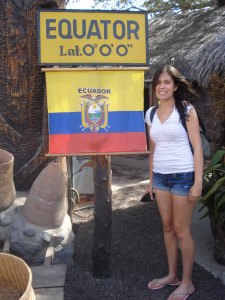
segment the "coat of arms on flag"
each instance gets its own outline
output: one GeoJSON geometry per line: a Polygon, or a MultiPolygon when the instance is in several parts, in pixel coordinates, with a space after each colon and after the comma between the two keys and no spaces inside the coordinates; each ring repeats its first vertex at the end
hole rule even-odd
{"type": "Polygon", "coordinates": [[[108,98],[109,97],[99,94],[97,96],[93,96],[92,94],[86,94],[81,96],[82,99],[81,108],[82,126],[81,124],[82,131],[89,128],[91,132],[99,132],[99,128],[104,128],[107,132],[109,127],[108,122],[108,105],[109,107],[108,98]]]}

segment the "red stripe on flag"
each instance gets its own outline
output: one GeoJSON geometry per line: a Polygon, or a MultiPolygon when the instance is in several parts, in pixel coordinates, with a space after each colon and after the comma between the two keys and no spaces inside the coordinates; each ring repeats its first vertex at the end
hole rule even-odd
{"type": "Polygon", "coordinates": [[[49,154],[61,154],[92,153],[103,153],[126,152],[146,152],[146,138],[145,133],[141,132],[132,132],[130,133],[107,133],[101,134],[97,133],[75,134],[53,134],[49,136],[49,154]]]}

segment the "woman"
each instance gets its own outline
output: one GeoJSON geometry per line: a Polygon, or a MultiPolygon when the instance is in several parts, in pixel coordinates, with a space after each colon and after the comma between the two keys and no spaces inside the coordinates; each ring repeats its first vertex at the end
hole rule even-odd
{"type": "Polygon", "coordinates": [[[191,232],[191,220],[194,206],[202,191],[203,163],[203,155],[198,119],[196,112],[192,105],[188,103],[187,98],[195,94],[189,82],[172,66],[166,65],[158,70],[155,74],[153,80],[153,89],[159,101],[159,105],[151,123],[150,117],[151,107],[146,113],[145,121],[148,125],[150,137],[150,154],[149,159],[150,181],[149,191],[152,199],[153,197],[152,191],[154,188],[158,207],[162,222],[168,265],[168,275],[162,278],[151,280],[147,286],[151,289],[159,289],[165,286],[178,286],[176,290],[171,294],[167,300],[183,300],[188,298],[195,290],[192,280],[192,271],[195,251],[195,247],[191,232]],[[179,241],[182,256],[183,272],[181,282],[177,276],[177,267],[178,243],[179,241]],[[185,121],[187,130],[183,127],[181,119],[185,121]]]}

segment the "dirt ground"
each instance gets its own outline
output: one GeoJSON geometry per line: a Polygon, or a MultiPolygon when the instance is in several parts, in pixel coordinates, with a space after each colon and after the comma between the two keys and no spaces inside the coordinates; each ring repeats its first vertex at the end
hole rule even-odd
{"type": "MultiPolygon", "coordinates": [[[[68,264],[67,271],[65,289],[65,300],[105,300],[107,299],[124,300],[128,299],[133,300],[165,300],[174,289],[173,287],[166,287],[157,291],[150,291],[147,287],[149,280],[165,275],[167,271],[166,255],[163,241],[162,228],[156,202],[142,203],[140,199],[146,189],[146,184],[141,184],[134,187],[123,188],[113,192],[112,199],[112,238],[111,261],[111,277],[107,279],[98,279],[92,276],[92,260],[91,256],[93,240],[93,208],[77,211],[74,212],[74,227],[76,231],[75,242],[75,253],[73,263],[68,264]]],[[[223,300],[225,293],[225,287],[221,281],[196,263],[195,262],[193,272],[193,282],[197,291],[189,298],[193,300],[223,300]]],[[[179,256],[179,265],[178,274],[181,275],[181,260],[179,256]]]]}

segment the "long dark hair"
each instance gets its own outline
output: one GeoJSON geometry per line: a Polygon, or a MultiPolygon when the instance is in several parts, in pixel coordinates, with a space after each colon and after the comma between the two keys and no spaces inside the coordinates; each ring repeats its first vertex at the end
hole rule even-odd
{"type": "Polygon", "coordinates": [[[153,79],[153,90],[155,94],[155,92],[156,86],[158,82],[160,75],[165,72],[169,74],[173,80],[175,85],[178,89],[174,92],[175,104],[175,105],[179,113],[182,120],[187,119],[187,110],[185,107],[193,96],[197,98],[197,94],[195,91],[192,87],[191,83],[174,67],[170,65],[164,65],[159,68],[155,73],[153,79]]]}

